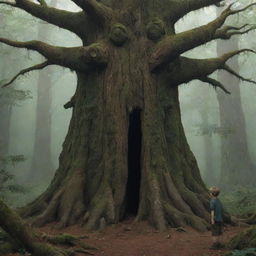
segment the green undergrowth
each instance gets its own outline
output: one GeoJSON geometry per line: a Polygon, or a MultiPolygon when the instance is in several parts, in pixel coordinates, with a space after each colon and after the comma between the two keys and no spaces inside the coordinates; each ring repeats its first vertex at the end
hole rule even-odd
{"type": "Polygon", "coordinates": [[[12,206],[13,207],[22,207],[26,205],[34,200],[45,191],[48,185],[48,183],[44,182],[40,183],[27,183],[23,184],[24,188],[30,193],[27,193],[19,194],[19,197],[15,196],[15,194],[11,193],[8,194],[8,204],[12,206]]]}
{"type": "Polygon", "coordinates": [[[228,242],[227,247],[231,249],[235,249],[242,250],[248,248],[256,248],[256,226],[252,226],[252,227],[245,230],[239,233],[235,236],[228,242]]]}
{"type": "Polygon", "coordinates": [[[16,195],[26,194],[28,191],[25,187],[19,184],[18,183],[15,175],[11,174],[8,170],[8,167],[13,166],[20,163],[21,162],[25,161],[25,157],[22,155],[11,155],[7,156],[0,156],[0,198],[11,204],[10,197],[11,196],[15,197],[13,198],[18,198],[18,196],[16,195]]]}
{"type": "Polygon", "coordinates": [[[246,248],[248,249],[239,250],[235,250],[225,255],[226,256],[256,256],[256,248],[246,248]]]}
{"type": "Polygon", "coordinates": [[[246,218],[256,213],[256,187],[240,187],[232,191],[222,192],[220,198],[227,211],[232,215],[237,217],[246,218]]]}

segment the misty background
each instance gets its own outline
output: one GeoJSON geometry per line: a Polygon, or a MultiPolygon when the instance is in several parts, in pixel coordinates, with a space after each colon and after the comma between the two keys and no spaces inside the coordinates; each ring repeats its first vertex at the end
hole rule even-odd
{"type": "MultiPolygon", "coordinates": [[[[4,160],[1,164],[2,169],[14,176],[7,181],[11,184],[17,184],[24,189],[23,194],[7,193],[7,199],[14,205],[22,205],[33,199],[46,189],[50,182],[58,165],[58,160],[67,131],[73,109],[64,109],[64,106],[74,94],[76,86],[76,75],[69,70],[56,66],[51,66],[39,71],[34,71],[21,77],[8,87],[0,90],[0,138],[1,156],[4,160]]],[[[196,80],[179,87],[180,101],[183,124],[189,145],[197,160],[203,179],[207,186],[217,185],[227,191],[233,188],[232,183],[238,190],[246,184],[240,184],[236,181],[232,181],[229,173],[225,172],[232,164],[226,166],[223,172],[223,152],[237,152],[241,155],[228,156],[235,165],[240,176],[253,175],[252,179],[256,178],[256,121],[256,85],[236,79],[235,83],[231,76],[215,72],[211,77],[225,80],[221,82],[230,89],[232,95],[227,95],[219,89],[196,80]],[[224,110],[225,117],[233,119],[227,124],[221,123],[221,117],[220,104],[232,102],[232,97],[235,98],[234,102],[241,103],[240,110],[235,110],[236,106],[231,105],[224,110]],[[240,89],[239,97],[232,91],[237,82],[240,89]],[[221,150],[223,141],[230,146],[233,150],[221,150]],[[245,162],[240,165],[235,162],[245,162]]],[[[1,37],[19,41],[40,40],[55,45],[71,47],[81,45],[80,39],[70,32],[66,31],[35,18],[23,11],[8,7],[0,6],[0,23],[1,37]]],[[[0,80],[1,84],[7,82],[21,70],[36,64],[43,62],[43,58],[37,53],[0,44],[1,59],[0,64],[1,76],[0,80]]],[[[242,36],[234,36],[231,42],[225,45],[218,40],[192,50],[184,55],[191,58],[212,58],[220,55],[221,48],[225,52],[234,50],[234,45],[240,48],[250,48],[256,51],[256,33],[254,31],[242,36]]],[[[176,31],[178,32],[202,25],[214,19],[221,9],[213,6],[189,14],[176,24],[176,31]]],[[[231,60],[238,63],[238,72],[245,77],[256,81],[256,55],[244,53],[231,60]]],[[[250,10],[246,12],[229,18],[227,23],[237,26],[247,23],[252,24],[256,23],[255,11],[250,10]]],[[[48,0],[48,4],[58,8],[76,11],[80,9],[69,0],[48,0]]],[[[236,1],[234,8],[239,8],[251,2],[247,1],[236,1]]],[[[231,61],[229,65],[237,65],[231,61]]]]}

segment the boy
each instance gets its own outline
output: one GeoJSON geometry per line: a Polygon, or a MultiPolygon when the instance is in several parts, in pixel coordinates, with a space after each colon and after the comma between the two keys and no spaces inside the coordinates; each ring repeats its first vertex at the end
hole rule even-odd
{"type": "Polygon", "coordinates": [[[219,192],[220,194],[220,189],[216,187],[212,187],[209,189],[211,198],[210,201],[210,205],[211,221],[211,225],[212,237],[213,243],[210,249],[219,249],[224,248],[224,245],[220,242],[222,242],[223,226],[223,209],[222,204],[218,198],[219,192]]]}

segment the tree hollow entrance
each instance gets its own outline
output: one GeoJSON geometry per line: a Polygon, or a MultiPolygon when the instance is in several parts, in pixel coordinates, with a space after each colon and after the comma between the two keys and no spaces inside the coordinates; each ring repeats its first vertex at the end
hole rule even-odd
{"type": "Polygon", "coordinates": [[[129,118],[128,142],[128,178],[126,190],[126,216],[133,216],[137,215],[139,203],[140,186],[141,178],[141,143],[142,139],[141,122],[141,110],[137,108],[132,111],[129,118]]]}

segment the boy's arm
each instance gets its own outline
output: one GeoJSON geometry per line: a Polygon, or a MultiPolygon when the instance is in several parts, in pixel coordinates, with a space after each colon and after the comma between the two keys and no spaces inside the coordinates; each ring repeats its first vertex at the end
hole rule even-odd
{"type": "Polygon", "coordinates": [[[214,218],[214,210],[211,210],[211,224],[214,224],[215,223],[214,218]]]}

